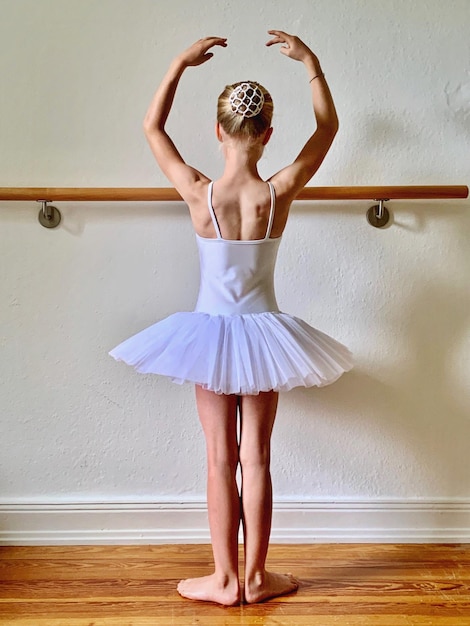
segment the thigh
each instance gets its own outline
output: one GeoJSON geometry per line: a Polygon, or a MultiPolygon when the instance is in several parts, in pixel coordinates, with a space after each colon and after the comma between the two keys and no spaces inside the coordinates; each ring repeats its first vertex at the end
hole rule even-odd
{"type": "Polygon", "coordinates": [[[237,409],[238,403],[238,396],[232,395],[216,394],[196,385],[196,401],[200,421],[205,435],[208,459],[211,464],[234,465],[238,464],[237,409]]]}
{"type": "Polygon", "coordinates": [[[278,392],[271,391],[269,392],[262,392],[256,396],[241,396],[240,401],[240,415],[241,425],[240,430],[241,434],[240,439],[240,460],[242,464],[246,463],[262,464],[269,463],[270,447],[271,436],[276,414],[278,402],[278,392]]]}

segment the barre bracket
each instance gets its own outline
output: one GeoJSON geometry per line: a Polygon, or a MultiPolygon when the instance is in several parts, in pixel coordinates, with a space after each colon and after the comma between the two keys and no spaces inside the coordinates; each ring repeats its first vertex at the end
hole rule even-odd
{"type": "Polygon", "coordinates": [[[47,200],[38,200],[36,201],[42,203],[42,207],[39,212],[38,219],[41,225],[46,228],[56,228],[59,224],[61,220],[61,213],[55,206],[49,205],[47,200]]]}
{"type": "Polygon", "coordinates": [[[367,214],[367,220],[369,224],[376,228],[382,228],[389,222],[390,218],[390,214],[388,210],[384,205],[384,202],[389,201],[389,199],[380,199],[375,201],[380,203],[378,205],[374,205],[368,209],[367,214]]]}

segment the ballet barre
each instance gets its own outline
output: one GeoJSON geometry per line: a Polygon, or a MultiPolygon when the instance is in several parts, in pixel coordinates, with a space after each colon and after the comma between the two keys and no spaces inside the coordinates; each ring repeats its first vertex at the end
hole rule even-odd
{"type": "MultiPolygon", "coordinates": [[[[60,211],[49,203],[56,201],[104,201],[183,202],[182,198],[174,188],[62,188],[36,187],[24,188],[2,187],[0,191],[0,201],[24,201],[33,200],[42,204],[38,217],[40,224],[47,228],[56,228],[61,220],[60,211]]],[[[304,187],[297,197],[295,201],[370,200],[378,202],[367,210],[367,219],[369,224],[377,228],[382,228],[389,222],[390,213],[384,203],[391,200],[446,199],[462,199],[468,197],[469,189],[463,185],[454,185],[424,186],[363,186],[333,187],[304,187]]]]}

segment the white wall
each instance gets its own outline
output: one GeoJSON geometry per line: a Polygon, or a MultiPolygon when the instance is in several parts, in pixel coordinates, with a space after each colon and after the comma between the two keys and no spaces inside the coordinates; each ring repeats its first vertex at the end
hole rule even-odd
{"type": "MultiPolygon", "coordinates": [[[[275,100],[274,135],[260,167],[266,177],[292,159],[313,127],[306,70],[265,45],[267,28],[281,28],[303,37],[319,55],[337,104],[341,128],[330,154],[311,185],[468,184],[470,124],[470,3],[466,0],[388,0],[204,1],[99,0],[0,0],[0,186],[168,186],[152,159],[140,128],[145,109],[172,56],[203,35],[228,36],[229,48],[216,50],[212,62],[184,74],[169,126],[186,159],[215,179],[221,173],[221,158],[213,132],[216,97],[227,82],[250,77],[264,83],[275,100]]],[[[64,217],[60,228],[49,231],[38,225],[35,202],[0,203],[1,282],[0,287],[0,400],[1,404],[0,495],[1,503],[202,501],[205,493],[204,447],[190,387],[178,387],[162,378],[138,374],[107,356],[107,351],[123,339],[177,309],[191,310],[197,290],[197,255],[186,209],[182,204],[57,203],[64,217]]],[[[343,341],[355,352],[357,369],[323,390],[297,390],[283,396],[273,440],[275,499],[290,502],[384,501],[470,502],[470,436],[469,201],[391,202],[393,226],[379,231],[366,224],[365,213],[371,202],[296,203],[283,241],[276,278],[280,306],[343,341]]]]}

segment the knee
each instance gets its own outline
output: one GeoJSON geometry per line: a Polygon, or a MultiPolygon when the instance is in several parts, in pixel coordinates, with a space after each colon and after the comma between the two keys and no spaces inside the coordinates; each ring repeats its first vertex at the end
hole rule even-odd
{"type": "Polygon", "coordinates": [[[221,453],[221,451],[216,451],[213,453],[208,455],[208,473],[220,476],[222,475],[235,476],[236,474],[239,462],[239,458],[238,454],[229,454],[221,453]]]}
{"type": "Polygon", "coordinates": [[[242,472],[251,471],[264,472],[269,471],[270,465],[270,450],[269,446],[250,447],[247,449],[240,449],[240,464],[242,472]]]}

